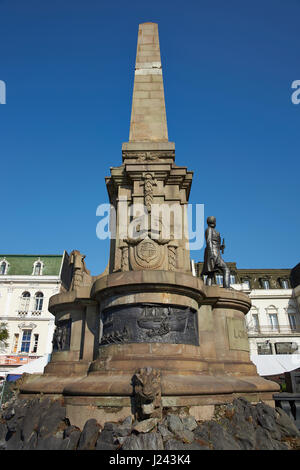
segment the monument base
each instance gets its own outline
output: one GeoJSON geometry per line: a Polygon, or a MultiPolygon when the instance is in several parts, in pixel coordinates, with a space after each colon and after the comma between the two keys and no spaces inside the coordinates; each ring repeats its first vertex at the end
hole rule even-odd
{"type": "Polygon", "coordinates": [[[161,395],[163,408],[188,408],[190,413],[198,419],[205,419],[213,414],[215,406],[231,402],[234,398],[244,397],[253,402],[261,400],[271,403],[273,393],[279,390],[278,384],[264,379],[258,375],[255,365],[250,360],[249,345],[244,318],[252,303],[246,294],[230,289],[226,289],[215,286],[204,286],[201,279],[182,273],[159,271],[151,272],[137,272],[115,273],[96,280],[91,291],[91,301],[74,296],[71,303],[69,293],[55,295],[51,300],[50,307],[58,322],[69,319],[71,326],[70,350],[54,353],[51,361],[47,366],[43,375],[30,377],[21,387],[21,397],[27,397],[40,394],[63,398],[70,418],[78,426],[92,416],[100,422],[120,420],[133,413],[134,384],[133,379],[137,370],[147,367],[160,370],[161,395]],[[101,335],[99,325],[104,318],[101,335]],[[121,336],[126,326],[126,335],[121,336]],[[143,311],[146,305],[146,317],[143,311]],[[112,344],[113,340],[120,343],[112,344]]]}

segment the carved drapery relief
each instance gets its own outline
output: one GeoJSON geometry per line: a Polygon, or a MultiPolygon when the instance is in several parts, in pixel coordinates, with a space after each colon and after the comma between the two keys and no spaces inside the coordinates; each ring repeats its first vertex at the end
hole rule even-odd
{"type": "Polygon", "coordinates": [[[153,202],[153,197],[154,187],[157,183],[155,179],[152,174],[153,173],[147,173],[143,176],[144,180],[144,202],[148,212],[151,212],[151,206],[153,202]]]}
{"type": "Polygon", "coordinates": [[[174,245],[170,245],[172,244],[168,245],[168,269],[171,271],[175,271],[176,267],[176,251],[177,247],[174,245]]]}
{"type": "Polygon", "coordinates": [[[121,270],[124,271],[129,271],[129,249],[127,244],[123,244],[125,245],[121,246],[122,253],[121,258],[121,270]]]}

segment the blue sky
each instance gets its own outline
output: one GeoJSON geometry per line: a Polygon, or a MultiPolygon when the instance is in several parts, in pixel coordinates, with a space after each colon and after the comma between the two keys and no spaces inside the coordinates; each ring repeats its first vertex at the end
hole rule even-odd
{"type": "MultiPolygon", "coordinates": [[[[110,1],[82,0],[0,0],[0,77],[7,85],[7,104],[0,105],[1,209],[0,252],[52,254],[78,249],[87,255],[87,265],[95,275],[103,271],[108,261],[109,243],[96,238],[97,206],[108,201],[104,179],[110,168],[121,164],[121,145],[128,140],[138,24],[147,21],[157,22],[159,26],[169,137],[176,145],[176,163],[194,171],[190,203],[205,203],[205,216],[216,215],[218,228],[226,240],[225,261],[236,261],[239,268],[292,267],[299,262],[299,155],[300,105],[291,103],[292,81],[300,79],[299,38],[300,0],[294,0],[193,0],[110,1]]],[[[203,250],[190,253],[195,262],[203,259],[203,250]]]]}

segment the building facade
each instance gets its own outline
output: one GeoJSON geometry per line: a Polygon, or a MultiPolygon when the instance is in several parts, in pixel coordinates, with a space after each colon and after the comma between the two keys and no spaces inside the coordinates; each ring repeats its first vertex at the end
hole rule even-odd
{"type": "Polygon", "coordinates": [[[5,323],[9,333],[9,337],[7,341],[7,346],[1,345],[0,354],[0,373],[2,377],[14,371],[17,367],[39,358],[49,356],[52,351],[52,340],[55,327],[54,317],[48,310],[48,303],[50,297],[66,287],[68,283],[69,257],[65,251],[62,255],[0,255],[0,322],[5,323]]]}
{"type": "MultiPolygon", "coordinates": [[[[252,302],[252,306],[246,317],[246,323],[250,346],[250,355],[300,354],[300,311],[290,279],[291,269],[238,269],[235,262],[227,262],[231,274],[230,284],[232,288],[246,292],[250,297],[252,302]]],[[[200,277],[202,269],[203,263],[200,262],[196,264],[196,275],[200,277]]],[[[215,277],[216,284],[223,285],[223,279],[221,274],[217,274],[215,277]]]]}

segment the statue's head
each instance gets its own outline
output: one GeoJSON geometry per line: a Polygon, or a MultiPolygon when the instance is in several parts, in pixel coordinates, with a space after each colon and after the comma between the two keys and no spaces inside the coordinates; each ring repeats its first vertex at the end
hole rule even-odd
{"type": "Polygon", "coordinates": [[[207,218],[207,222],[208,226],[215,227],[216,225],[216,218],[214,216],[210,216],[207,218]]]}

